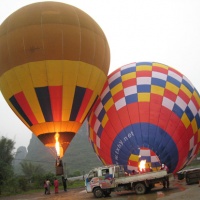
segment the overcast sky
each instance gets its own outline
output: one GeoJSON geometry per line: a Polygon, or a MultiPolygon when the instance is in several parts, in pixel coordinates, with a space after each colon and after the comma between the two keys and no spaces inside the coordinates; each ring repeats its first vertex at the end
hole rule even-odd
{"type": "MultiPolygon", "coordinates": [[[[200,93],[200,5],[200,0],[60,0],[60,1],[77,7],[89,14],[102,28],[108,40],[111,54],[111,61],[109,73],[122,66],[131,62],[149,61],[158,62],[171,66],[187,76],[200,93]]],[[[14,140],[16,144],[16,149],[20,146],[28,146],[32,133],[15,115],[8,106],[0,93],[0,136],[4,136],[14,140]]],[[[38,1],[30,0],[0,0],[0,24],[12,13],[21,7],[38,1]]]]}

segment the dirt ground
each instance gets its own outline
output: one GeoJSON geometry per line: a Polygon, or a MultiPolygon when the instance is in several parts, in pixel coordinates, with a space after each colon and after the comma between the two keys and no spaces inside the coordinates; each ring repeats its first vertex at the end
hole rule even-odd
{"type": "MultiPolygon", "coordinates": [[[[144,195],[137,195],[133,192],[112,192],[111,197],[101,198],[104,199],[128,200],[157,200],[155,199],[162,200],[172,200],[176,199],[185,200],[199,200],[200,198],[200,187],[198,187],[198,184],[187,185],[185,181],[185,180],[170,179],[170,188],[165,190],[162,189],[162,185],[161,184],[157,184],[155,188],[149,193],[144,195]]],[[[85,199],[89,200],[93,200],[95,199],[92,193],[86,193],[84,189],[84,188],[73,189],[69,189],[67,192],[61,191],[60,190],[58,194],[54,194],[53,187],[51,189],[51,194],[49,195],[45,195],[40,193],[21,195],[12,196],[8,197],[0,197],[1,200],[43,200],[47,199],[54,200],[81,200],[85,199]]]]}

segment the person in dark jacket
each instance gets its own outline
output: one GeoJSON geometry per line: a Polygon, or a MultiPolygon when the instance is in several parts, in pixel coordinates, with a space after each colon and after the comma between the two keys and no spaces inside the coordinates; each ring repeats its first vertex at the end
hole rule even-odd
{"type": "Polygon", "coordinates": [[[62,175],[62,180],[63,186],[65,193],[67,190],[67,178],[64,177],[64,175],[62,175]]]}

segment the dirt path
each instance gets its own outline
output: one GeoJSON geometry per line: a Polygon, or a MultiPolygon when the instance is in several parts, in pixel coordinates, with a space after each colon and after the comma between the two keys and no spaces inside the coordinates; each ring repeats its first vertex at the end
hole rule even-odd
{"type": "Polygon", "coordinates": [[[87,194],[84,189],[84,188],[73,189],[69,189],[67,192],[61,191],[60,190],[58,194],[54,194],[53,188],[51,189],[51,193],[50,195],[46,195],[41,193],[27,194],[22,195],[18,195],[6,197],[1,197],[0,199],[3,200],[43,200],[48,199],[55,200],[53,199],[60,200],[71,200],[88,199],[89,200],[93,199],[93,195],[91,194],[87,194]]]}

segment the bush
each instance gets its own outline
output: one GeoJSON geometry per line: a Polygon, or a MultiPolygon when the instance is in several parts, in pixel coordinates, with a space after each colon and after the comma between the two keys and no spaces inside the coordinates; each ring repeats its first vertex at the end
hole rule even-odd
{"type": "Polygon", "coordinates": [[[24,177],[22,176],[18,178],[18,185],[19,189],[21,189],[23,191],[28,191],[29,187],[29,183],[28,180],[24,177]]]}
{"type": "Polygon", "coordinates": [[[2,190],[3,192],[1,193],[6,194],[11,194],[9,193],[14,194],[15,194],[19,192],[18,181],[19,180],[15,177],[11,178],[10,178],[4,181],[4,185],[2,185],[2,190]]]}
{"type": "Polygon", "coordinates": [[[84,187],[85,186],[85,182],[82,180],[77,180],[73,181],[68,181],[68,188],[75,188],[84,187]]]}

